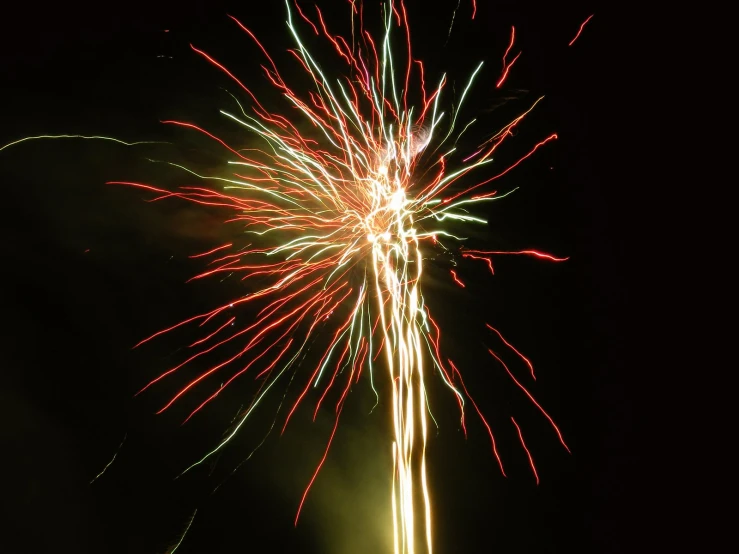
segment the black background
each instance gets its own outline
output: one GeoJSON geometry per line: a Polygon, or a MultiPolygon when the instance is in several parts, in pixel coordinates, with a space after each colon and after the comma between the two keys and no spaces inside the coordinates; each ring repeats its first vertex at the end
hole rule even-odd
{"type": "MultiPolygon", "coordinates": [[[[109,180],[138,180],[176,187],[182,175],[144,161],[143,157],[178,158],[200,167],[217,167],[223,154],[186,131],[159,125],[159,119],[180,119],[205,125],[230,138],[238,135],[216,112],[230,100],[221,87],[237,92],[230,80],[189,49],[189,42],[215,56],[263,95],[271,92],[259,70],[260,52],[225,14],[237,16],[273,52],[282,52],[289,40],[282,3],[262,3],[258,9],[214,3],[198,7],[130,4],[93,10],[62,5],[37,13],[29,6],[4,22],[0,143],[38,134],[108,135],[127,140],[165,140],[178,145],[127,146],[82,140],[32,141],[0,152],[5,237],[2,432],[6,462],[4,493],[10,533],[3,536],[3,552],[164,552],[177,541],[195,509],[199,510],[178,552],[375,552],[386,543],[388,524],[387,411],[368,412],[375,400],[368,386],[354,388],[348,412],[296,529],[292,523],[302,491],[320,458],[333,421],[325,415],[312,424],[308,407],[279,440],[277,432],[214,494],[210,494],[258,444],[270,426],[277,403],[264,408],[216,463],[175,480],[180,471],[213,447],[240,405],[249,401],[252,390],[244,382],[185,426],[179,425],[198,400],[155,416],[177,386],[166,382],[134,399],[134,392],[183,356],[179,348],[195,335],[171,335],[135,352],[130,347],[147,335],[241,294],[229,283],[185,281],[203,267],[187,257],[227,241],[235,229],[222,226],[222,214],[175,201],[147,204],[148,194],[103,184],[109,180]],[[91,484],[126,436],[123,446],[104,475],[91,484]]],[[[497,190],[520,189],[488,210],[489,228],[472,239],[500,250],[534,248],[571,258],[561,265],[517,257],[499,258],[494,278],[481,265],[464,261],[458,269],[468,288],[460,290],[448,278],[448,265],[429,269],[427,299],[445,331],[446,349],[464,372],[467,385],[497,433],[508,477],[500,475],[483,426],[469,409],[467,441],[461,434],[451,394],[436,383],[429,390],[440,429],[430,440],[429,457],[437,552],[617,552],[629,541],[621,521],[632,460],[627,444],[633,426],[631,402],[621,370],[623,331],[620,319],[627,294],[622,272],[622,238],[614,232],[616,203],[602,154],[609,142],[606,111],[618,70],[611,46],[617,32],[610,14],[597,12],[573,47],[566,46],[594,7],[582,3],[554,9],[529,3],[479,2],[476,19],[470,22],[471,4],[462,0],[448,45],[447,32],[456,1],[409,5],[415,54],[425,61],[429,85],[446,69],[456,81],[457,92],[480,60],[487,61],[465,113],[503,124],[543,94],[546,98],[523,125],[499,164],[511,162],[553,131],[560,137],[497,183],[497,190]],[[540,377],[532,391],[561,427],[573,455],[565,453],[546,421],[500,373],[483,348],[497,345],[482,323],[490,322],[533,361],[540,377]],[[512,24],[517,28],[513,53],[524,51],[502,89],[494,89],[512,24]],[[537,488],[509,419],[512,414],[521,424],[542,480],[537,488]]],[[[334,32],[348,28],[349,7],[338,1],[321,5],[334,32]]],[[[338,67],[329,48],[319,52],[338,67]]]]}

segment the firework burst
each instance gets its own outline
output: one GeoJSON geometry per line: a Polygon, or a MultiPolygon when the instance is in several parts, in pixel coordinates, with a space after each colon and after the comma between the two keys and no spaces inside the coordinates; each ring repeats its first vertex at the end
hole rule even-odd
{"type": "MultiPolygon", "coordinates": [[[[551,261],[564,259],[531,250],[509,252],[464,249],[447,223],[486,224],[473,208],[506,196],[485,188],[558,136],[544,137],[513,165],[490,172],[492,157],[541,99],[467,153],[457,152],[457,140],[473,122],[458,122],[466,96],[483,69],[482,62],[472,71],[453,110],[445,114],[440,100],[448,88],[446,74],[427,87],[423,63],[413,57],[407,12],[404,3],[388,0],[382,4],[382,33],[375,38],[366,28],[363,4],[351,1],[352,39],[331,33],[318,6],[312,14],[287,1],[287,25],[296,45],[289,51],[315,86],[305,93],[294,91],[255,35],[236,18],[231,18],[260,48],[267,63],[262,67],[269,82],[309,126],[310,133],[299,131],[295,118],[270,111],[240,79],[209,54],[193,46],[193,50],[238,85],[249,105],[236,101],[237,111],[220,110],[229,123],[260,141],[256,149],[242,150],[193,122],[164,121],[204,135],[219,144],[230,158],[231,175],[204,175],[178,165],[203,183],[170,191],[145,183],[113,182],[157,193],[156,200],[175,197],[229,212],[227,222],[243,227],[250,244],[231,242],[192,257],[208,260],[208,269],[196,276],[239,275],[250,286],[249,293],[162,331],[139,344],[184,325],[199,325],[204,335],[191,345],[194,353],[147,384],[142,391],[189,365],[222,352],[229,352],[174,394],[162,411],[213,376],[231,372],[211,395],[191,412],[188,419],[213,400],[232,382],[248,373],[262,382],[259,392],[219,444],[191,467],[197,466],[231,442],[267,393],[301,367],[302,389],[281,425],[283,430],[313,388],[320,390],[313,417],[334,391],[334,426],[324,455],[302,497],[296,519],[331,445],[349,390],[365,373],[372,384],[384,374],[391,394],[393,481],[391,490],[395,553],[432,552],[432,507],[425,456],[430,415],[426,379],[437,374],[459,404],[462,427],[468,400],[484,422],[502,472],[493,432],[467,390],[455,362],[442,355],[440,331],[423,297],[425,251],[455,252],[494,271],[493,258],[500,255],[527,255],[551,261]],[[325,37],[345,63],[347,78],[329,76],[304,45],[302,33],[325,37]],[[306,370],[305,353],[318,335],[330,337],[318,363],[306,370]],[[235,326],[235,310],[253,304],[257,316],[245,326],[235,326]]],[[[545,416],[567,448],[556,424],[492,349],[490,353],[545,416]]],[[[492,84],[500,88],[520,53],[507,60],[516,35],[513,29],[501,72],[492,84]]],[[[532,363],[488,325],[520,359],[535,380],[532,363]]],[[[511,419],[538,482],[538,475],[518,424],[511,419]]],[[[464,288],[463,278],[451,269],[449,279],[464,288]]]]}

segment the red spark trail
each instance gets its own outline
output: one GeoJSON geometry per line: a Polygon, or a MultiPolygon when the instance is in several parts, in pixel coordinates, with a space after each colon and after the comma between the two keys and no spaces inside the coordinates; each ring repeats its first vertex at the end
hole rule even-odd
{"type": "Polygon", "coordinates": [[[231,317],[230,319],[226,321],[223,325],[205,337],[196,341],[189,345],[189,347],[193,347],[208,341],[211,338],[217,334],[222,330],[235,321],[235,317],[231,317]]]}
{"type": "Polygon", "coordinates": [[[509,45],[504,54],[503,59],[503,66],[501,78],[499,80],[496,85],[496,88],[500,88],[504,82],[508,75],[510,69],[514,64],[518,58],[522,54],[519,52],[511,62],[509,65],[506,61],[507,57],[510,51],[513,46],[515,37],[515,27],[512,26],[511,37],[509,45]]]}
{"type": "Polygon", "coordinates": [[[491,259],[489,258],[484,257],[471,254],[467,252],[463,252],[461,257],[466,257],[474,259],[485,260],[490,270],[493,275],[495,274],[491,259]]]}
{"type": "Polygon", "coordinates": [[[504,362],[491,350],[488,348],[488,352],[499,361],[514,382],[527,396],[548,420],[555,430],[560,440],[560,442],[569,453],[570,450],[563,438],[561,432],[551,417],[534,398],[531,394],[515,377],[504,362]]]}
{"type": "Polygon", "coordinates": [[[347,353],[351,347],[351,343],[347,341],[343,350],[336,364],[336,367],[328,384],[325,389],[323,393],[317,402],[313,417],[313,421],[315,421],[319,411],[321,404],[332,387],[336,377],[338,375],[345,357],[347,353]]]}
{"type": "Polygon", "coordinates": [[[212,249],[206,252],[189,256],[191,258],[197,258],[207,256],[215,252],[232,246],[232,242],[224,245],[212,249]]]}
{"type": "MultiPolygon", "coordinates": [[[[188,421],[206,405],[219,395],[229,384],[244,373],[258,360],[272,348],[277,343],[275,342],[270,347],[257,357],[253,358],[251,362],[244,368],[235,374],[210,396],[191,412],[183,422],[183,426],[188,421]]],[[[271,370],[279,361],[292,344],[293,339],[290,339],[282,350],[268,367],[257,375],[254,379],[258,379],[262,374],[271,370]]]]}
{"type": "Polygon", "coordinates": [[[531,151],[501,173],[467,189],[451,197],[444,199],[445,204],[453,200],[503,176],[519,165],[521,163],[532,155],[541,146],[552,140],[557,139],[557,134],[552,134],[552,135],[534,146],[531,151]]]}
{"type": "Polygon", "coordinates": [[[207,314],[202,314],[188,319],[170,327],[160,331],[143,340],[138,343],[133,347],[134,349],[151,340],[156,337],[161,335],[192,322],[206,317],[214,312],[210,312],[207,314]]]}
{"type": "MultiPolygon", "coordinates": [[[[272,312],[248,327],[236,333],[230,337],[205,350],[199,352],[175,367],[167,371],[152,381],[136,394],[139,394],[154,384],[183,367],[200,356],[204,355],[246,333],[262,324],[280,306],[277,306],[272,312]]],[[[253,340],[242,350],[228,360],[212,368],[193,381],[178,393],[159,413],[165,410],[178,398],[193,386],[209,375],[233,361],[248,351],[253,344],[255,339],[251,339],[253,340]]],[[[320,278],[310,283],[300,290],[282,300],[282,305],[293,297],[320,282],[320,278]]],[[[248,300],[242,298],[242,302],[248,300]]],[[[266,330],[267,329],[263,329],[260,334],[266,330]]],[[[283,316],[284,320],[288,316],[283,316]]],[[[250,298],[255,298],[256,295],[250,298]]]]}
{"type": "Polygon", "coordinates": [[[341,408],[339,408],[336,417],[335,423],[328,442],[325,452],[314,473],[306,489],[300,502],[294,524],[296,527],[297,525],[300,513],[309,491],[313,484],[328,454],[329,450],[337,429],[341,412],[341,408]]]}
{"type": "Polygon", "coordinates": [[[192,128],[206,135],[214,140],[218,142],[230,151],[244,160],[250,160],[241,154],[241,153],[227,145],[224,141],[212,134],[197,126],[193,124],[182,122],[169,120],[165,120],[160,122],[166,124],[172,124],[185,127],[192,128]]]}
{"type": "Polygon", "coordinates": [[[301,17],[311,26],[317,36],[318,35],[320,34],[317,28],[313,22],[307,17],[301,9],[297,0],[295,0],[294,3],[301,17]]]}
{"type": "MultiPolygon", "coordinates": [[[[436,337],[429,337],[434,347],[438,364],[445,378],[449,382],[453,382],[456,369],[453,365],[452,377],[442,363],[442,359],[439,342],[440,344],[441,333],[439,328],[429,312],[427,310],[427,316],[436,331],[436,337]]],[[[454,394],[460,410],[460,421],[466,439],[467,437],[467,432],[465,420],[465,415],[463,401],[460,397],[460,395],[454,394]]]]}
{"type": "Polygon", "coordinates": [[[485,427],[491,440],[493,452],[499,464],[503,476],[506,476],[501,458],[498,453],[494,436],[490,427],[476,403],[468,391],[461,377],[461,375],[451,359],[448,359],[449,364],[452,366],[461,383],[466,395],[472,403],[474,407],[485,427]]]}
{"type": "Polygon", "coordinates": [[[455,271],[454,270],[450,270],[451,276],[452,274],[453,279],[460,287],[465,288],[465,284],[458,278],[455,271]]]}
{"type": "Polygon", "coordinates": [[[594,15],[595,14],[591,14],[581,25],[577,33],[573,39],[572,39],[568,45],[568,46],[572,46],[577,39],[580,35],[584,27],[591,19],[594,15]]]}
{"type": "Polygon", "coordinates": [[[521,430],[519,426],[513,417],[510,417],[513,423],[517,430],[519,438],[524,449],[525,450],[529,460],[529,462],[535,477],[537,486],[540,483],[538,474],[531,454],[525,443],[521,430]]]}
{"type": "Polygon", "coordinates": [[[508,342],[502,335],[499,331],[490,325],[491,324],[486,323],[486,326],[491,330],[495,332],[505,344],[519,356],[528,366],[530,370],[532,378],[536,380],[533,366],[529,359],[527,358],[508,342]]]}
{"type": "MultiPolygon", "coordinates": [[[[308,381],[306,386],[301,394],[294,404],[285,421],[282,431],[284,433],[288,423],[293,414],[304,397],[307,393],[321,369],[325,360],[330,354],[331,350],[326,350],[311,377],[308,381]]],[[[352,314],[350,315],[342,326],[338,328],[331,343],[333,345],[350,323],[351,322],[352,314]]]]}
{"type": "Polygon", "coordinates": [[[500,79],[496,85],[496,88],[500,88],[503,84],[508,75],[510,69],[514,64],[521,54],[521,52],[520,51],[513,60],[504,69],[504,71],[500,79]]]}
{"type": "Polygon", "coordinates": [[[468,253],[482,255],[527,255],[556,262],[562,262],[567,261],[570,257],[558,258],[552,255],[533,250],[515,251],[494,251],[472,250],[464,249],[464,253],[468,253]]]}
{"type": "Polygon", "coordinates": [[[505,69],[506,65],[506,60],[509,53],[513,46],[515,38],[515,26],[512,26],[511,32],[511,36],[509,45],[505,51],[502,60],[503,65],[503,69],[505,69]]]}

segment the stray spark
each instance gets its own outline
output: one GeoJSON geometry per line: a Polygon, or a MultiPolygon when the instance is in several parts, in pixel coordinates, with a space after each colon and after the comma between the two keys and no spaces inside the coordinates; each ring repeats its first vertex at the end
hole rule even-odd
{"type": "Polygon", "coordinates": [[[512,416],[511,419],[518,433],[519,438],[524,449],[528,457],[530,465],[535,477],[537,486],[540,484],[538,473],[535,466],[533,458],[527,446],[526,445],[520,427],[512,416]]]}
{"type": "Polygon", "coordinates": [[[576,40],[577,40],[581,33],[584,27],[591,19],[594,15],[595,14],[591,14],[581,25],[577,33],[573,39],[569,42],[568,46],[572,46],[576,40]]]}
{"type": "Polygon", "coordinates": [[[0,151],[4,150],[18,144],[32,140],[45,139],[76,139],[99,140],[103,140],[115,142],[127,146],[131,146],[145,144],[168,144],[167,142],[157,141],[146,141],[128,142],[118,139],[110,137],[100,136],[68,135],[40,135],[38,136],[24,137],[0,147],[0,151]]]}
{"type": "Polygon", "coordinates": [[[174,554],[179,547],[182,543],[192,524],[195,516],[197,512],[197,509],[195,509],[184,531],[180,537],[179,541],[169,549],[167,550],[167,554],[174,554]]]}
{"type": "Polygon", "coordinates": [[[454,270],[450,270],[451,276],[452,274],[453,279],[460,287],[465,288],[465,284],[458,278],[456,273],[454,270]]]}
{"type": "Polygon", "coordinates": [[[123,439],[118,447],[115,452],[112,458],[105,466],[100,473],[95,476],[90,482],[89,484],[92,484],[105,473],[105,472],[112,464],[115,460],[127,437],[127,432],[123,439]]]}
{"type": "MultiPolygon", "coordinates": [[[[445,41],[445,46],[447,45],[451,36],[452,31],[457,12],[460,6],[462,0],[458,0],[457,5],[453,12],[446,42],[445,41]]],[[[472,18],[474,19],[474,12],[472,18]]]]}

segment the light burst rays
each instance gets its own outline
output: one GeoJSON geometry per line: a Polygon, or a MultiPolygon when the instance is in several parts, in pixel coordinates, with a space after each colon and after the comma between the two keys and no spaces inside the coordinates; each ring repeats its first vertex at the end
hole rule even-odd
{"type": "MultiPolygon", "coordinates": [[[[368,15],[362,2],[351,2],[351,41],[330,31],[319,7],[312,11],[286,0],[287,26],[295,45],[289,52],[314,89],[295,92],[257,36],[237,18],[229,16],[258,48],[266,60],[262,67],[266,78],[291,111],[282,113],[268,110],[248,86],[214,57],[193,45],[192,50],[235,83],[249,101],[235,112],[220,110],[227,124],[253,137],[258,146],[244,151],[194,122],[164,121],[213,140],[229,158],[230,175],[204,175],[182,165],[169,164],[202,182],[172,191],[146,183],[114,181],[110,183],[141,188],[156,195],[154,199],[180,198],[229,213],[227,223],[240,226],[249,242],[234,240],[193,256],[209,266],[194,279],[223,274],[240,275],[249,293],[157,333],[139,344],[188,324],[200,326],[203,336],[190,345],[192,353],[145,385],[141,392],[188,366],[222,356],[187,383],[162,406],[161,413],[194,389],[206,389],[216,377],[221,384],[186,417],[191,419],[233,382],[249,374],[262,381],[258,394],[219,443],[185,471],[204,462],[235,438],[265,396],[289,375],[304,375],[302,388],[282,424],[283,431],[302,404],[317,396],[313,419],[322,406],[333,413],[333,428],[325,451],[299,503],[296,521],[334,438],[349,391],[365,372],[379,404],[378,380],[387,379],[391,409],[393,478],[391,490],[395,553],[433,552],[432,501],[427,473],[426,450],[431,413],[427,391],[429,375],[437,374],[459,404],[461,424],[466,433],[465,408],[468,399],[486,426],[500,470],[504,470],[492,430],[468,392],[456,364],[441,354],[441,334],[423,297],[425,251],[441,249],[485,262],[493,273],[493,256],[517,254],[555,262],[566,260],[533,250],[510,252],[464,249],[448,225],[485,225],[485,219],[474,209],[507,196],[482,188],[505,175],[558,135],[545,136],[514,164],[491,171],[494,155],[542,98],[492,136],[465,153],[456,152],[460,138],[477,120],[466,118],[464,99],[486,73],[481,61],[466,79],[459,100],[448,115],[440,109],[450,82],[445,74],[428,90],[422,61],[413,58],[407,10],[403,1],[385,0],[378,24],[382,30],[375,38],[365,26],[368,15]],[[331,75],[308,50],[302,33],[324,37],[351,78],[331,75]],[[328,339],[317,363],[307,368],[306,350],[319,335],[328,339]],[[255,316],[242,324],[237,311],[248,308],[255,316]]],[[[566,444],[553,420],[492,349],[488,350],[552,425],[565,448],[566,444]]],[[[539,477],[519,424],[510,419],[538,482],[539,477]]],[[[534,381],[533,364],[495,329],[487,325],[526,365],[534,381]]],[[[450,272],[451,282],[466,289],[458,267],[450,272]]],[[[516,59],[507,64],[504,56],[504,80],[516,59]]],[[[488,75],[487,87],[495,88],[494,76],[488,75]]]]}

